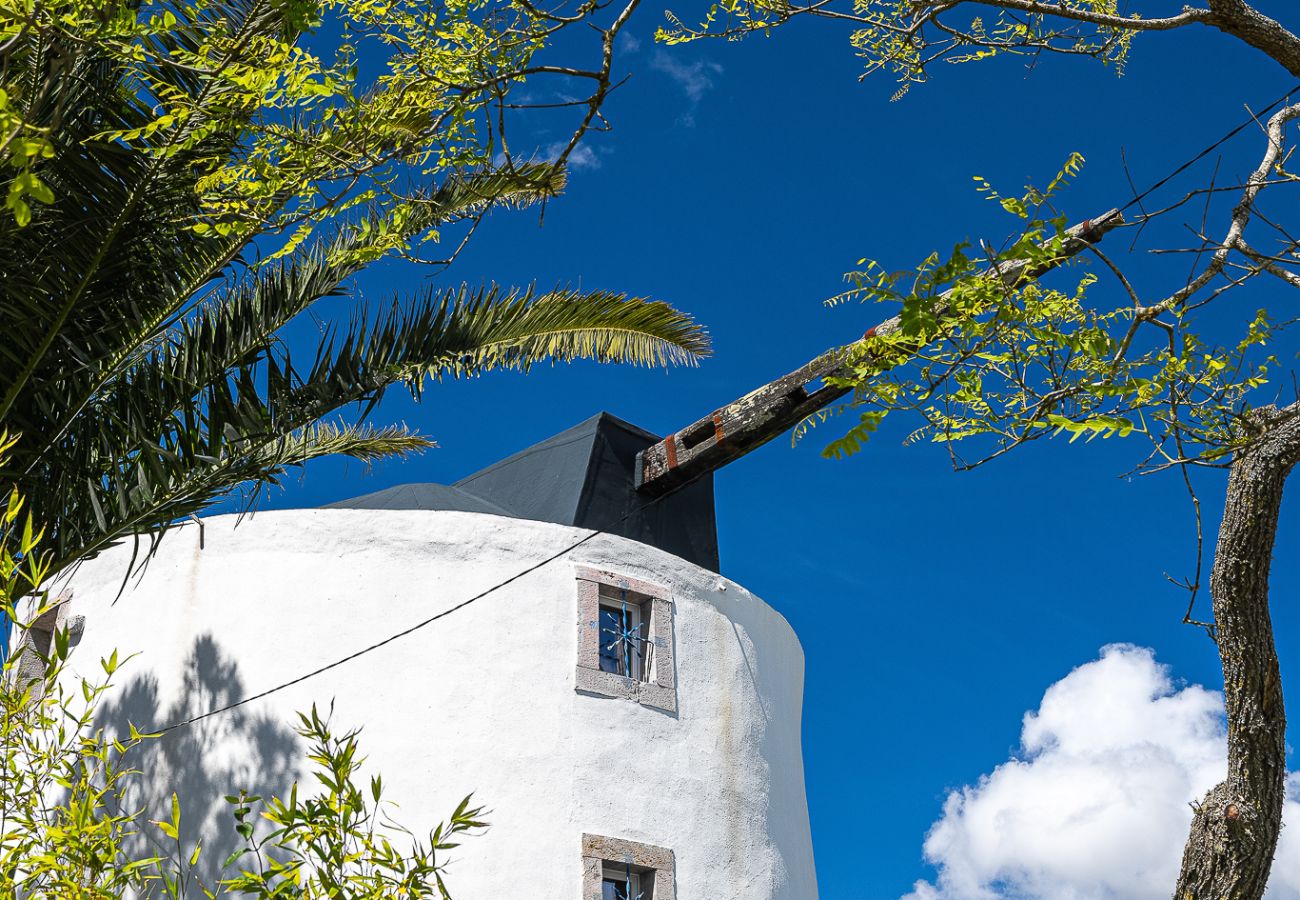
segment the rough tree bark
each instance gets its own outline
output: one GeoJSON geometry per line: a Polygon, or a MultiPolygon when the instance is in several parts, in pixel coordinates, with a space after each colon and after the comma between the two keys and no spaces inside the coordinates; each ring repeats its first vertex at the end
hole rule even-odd
{"type": "Polygon", "coordinates": [[[1291,74],[1300,76],[1300,38],[1279,22],[1263,14],[1243,0],[1207,0],[1212,16],[1208,23],[1264,52],[1288,70],[1291,74]]]}
{"type": "Polygon", "coordinates": [[[1223,670],[1228,732],[1228,778],[1210,791],[1196,808],[1174,900],[1258,900],[1264,893],[1280,829],[1286,764],[1284,703],[1268,602],[1268,580],[1285,479],[1300,459],[1300,402],[1280,411],[1269,407],[1255,412],[1256,420],[1265,430],[1260,440],[1238,454],[1231,467],[1225,505],[1210,582],[1218,648],[1223,670]]]}

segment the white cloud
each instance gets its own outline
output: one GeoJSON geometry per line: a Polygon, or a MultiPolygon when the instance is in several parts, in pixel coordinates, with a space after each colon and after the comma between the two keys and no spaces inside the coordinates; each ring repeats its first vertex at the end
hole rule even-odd
{"type": "Polygon", "coordinates": [[[673,54],[657,49],[650,61],[651,68],[665,74],[682,89],[692,104],[698,103],[705,93],[714,86],[714,76],[723,73],[723,67],[715,62],[703,60],[687,63],[683,62],[673,54]]]}
{"type": "MultiPolygon", "coordinates": [[[[1222,696],[1197,685],[1177,687],[1149,649],[1126,645],[1105,646],[1099,659],[1079,667],[1047,690],[1038,710],[1024,715],[1020,752],[975,784],[951,793],[924,843],[925,857],[940,870],[935,883],[920,881],[904,900],[985,900],[1003,898],[1046,900],[1167,900],[1172,890],[1191,816],[1190,804],[1223,778],[1226,767],[1222,696]]],[[[1268,895],[1271,900],[1300,900],[1300,834],[1284,827],[1268,895]]],[[[1300,802],[1287,801],[1286,818],[1300,830],[1300,802]]],[[[1300,776],[1289,778],[1290,797],[1300,796],[1300,776]]]]}
{"type": "Polygon", "coordinates": [[[1289,773],[1287,784],[1287,794],[1283,814],[1284,827],[1281,833],[1272,870],[1269,889],[1266,893],[1267,900],[1291,900],[1300,896],[1300,773],[1289,773]]]}
{"type": "Polygon", "coordinates": [[[641,49],[642,45],[642,41],[630,32],[624,30],[620,35],[618,40],[620,49],[625,52],[630,54],[635,53],[641,49]]]}
{"type": "MultiPolygon", "coordinates": [[[[602,164],[600,156],[589,146],[585,144],[579,144],[567,158],[567,164],[569,168],[574,170],[599,168],[602,164]]],[[[542,153],[542,158],[548,161],[555,161],[567,146],[567,142],[556,142],[547,146],[542,153]]]]}

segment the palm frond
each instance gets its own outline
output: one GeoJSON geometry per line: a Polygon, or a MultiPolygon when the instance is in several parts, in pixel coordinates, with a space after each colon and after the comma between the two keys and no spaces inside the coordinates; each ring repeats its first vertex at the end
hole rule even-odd
{"type": "MultiPolygon", "coordinates": [[[[277,341],[278,331],[320,299],[340,294],[346,281],[365,265],[369,257],[361,252],[382,221],[379,211],[369,211],[361,224],[341,224],[330,238],[321,239],[290,257],[246,271],[242,277],[219,286],[197,301],[188,297],[195,284],[186,284],[171,293],[172,300],[142,315],[116,317],[134,327],[117,335],[99,326],[87,340],[86,365],[33,388],[33,403],[64,411],[59,419],[40,423],[47,444],[33,453],[40,456],[69,433],[72,421],[94,403],[112,408],[113,383],[131,383],[148,376],[130,371],[146,354],[161,352],[168,368],[165,378],[155,377],[159,415],[170,413],[200,387],[225,376],[230,369],[251,363],[277,341]],[[186,305],[199,308],[184,316],[186,305]]],[[[458,175],[447,179],[436,189],[419,195],[414,213],[401,219],[399,236],[403,241],[495,202],[517,203],[554,194],[564,183],[552,166],[529,166],[510,172],[458,175]]],[[[207,241],[200,265],[211,269],[214,255],[231,255],[231,241],[207,241]]]]}
{"type": "Polygon", "coordinates": [[[343,456],[369,463],[388,458],[412,454],[436,447],[436,442],[413,432],[404,426],[389,426],[351,425],[343,423],[315,423],[269,443],[252,456],[252,462],[268,471],[279,471],[303,465],[311,460],[328,456],[343,456]]]}
{"type": "MultiPolygon", "coordinates": [[[[426,448],[425,439],[397,430],[339,430],[315,424],[352,403],[377,401],[390,386],[403,381],[418,394],[426,378],[467,377],[503,367],[525,370],[539,362],[584,358],[647,365],[694,361],[709,350],[704,330],[666,304],[604,292],[510,292],[491,286],[429,292],[417,302],[391,303],[376,316],[359,315],[352,326],[324,339],[307,366],[297,366],[289,349],[267,337],[268,317],[250,298],[243,318],[180,331],[141,360],[84,412],[24,485],[34,504],[62,509],[49,537],[59,559],[74,560],[93,553],[132,532],[165,529],[170,523],[201,511],[225,493],[249,481],[274,482],[284,468],[330,452],[357,457],[426,448]]],[[[301,268],[284,267],[285,278],[260,280],[265,296],[280,296],[290,283],[317,285],[307,295],[332,282],[308,279],[301,268]]]]}
{"type": "Polygon", "coordinates": [[[425,371],[432,377],[474,375],[491,368],[510,368],[526,371],[540,361],[565,362],[584,359],[644,366],[693,365],[711,352],[707,331],[690,317],[661,302],[612,292],[559,289],[538,295],[531,290],[505,292],[495,286],[475,291],[463,286],[454,292],[427,298],[426,315],[455,324],[441,358],[426,364],[425,371]]]}

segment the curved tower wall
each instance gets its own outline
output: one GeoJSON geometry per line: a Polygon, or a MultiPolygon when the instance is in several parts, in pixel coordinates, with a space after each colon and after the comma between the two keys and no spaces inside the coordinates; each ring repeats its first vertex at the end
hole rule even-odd
{"type": "MultiPolygon", "coordinates": [[[[742,587],[668,553],[624,538],[601,535],[448,617],[292,687],[171,733],[139,760],[141,802],[161,805],[174,789],[182,796],[187,838],[203,837],[209,861],[223,859],[235,845],[224,795],[243,786],[256,793],[283,791],[302,771],[302,746],[291,730],[297,710],[330,708],[338,731],[360,726],[369,768],[382,773],[394,818],[421,835],[469,793],[489,809],[490,829],[454,850],[447,882],[457,900],[492,900],[521,895],[553,900],[584,897],[584,834],[671,850],[677,900],[815,900],[816,888],[799,744],[804,658],[786,620],[742,587]],[[586,567],[666,588],[673,614],[659,661],[671,656],[675,711],[576,689],[583,636],[579,575],[586,567]]],[[[222,515],[168,534],[142,577],[122,584],[131,548],[121,546],[82,566],[73,577],[72,613],[85,616],[84,635],[72,658],[75,668],[95,677],[101,655],[138,653],[120,672],[105,717],[157,728],[270,688],[391,635],[520,572],[591,533],[579,528],[462,511],[330,510],[265,512],[241,521],[222,515]]]]}

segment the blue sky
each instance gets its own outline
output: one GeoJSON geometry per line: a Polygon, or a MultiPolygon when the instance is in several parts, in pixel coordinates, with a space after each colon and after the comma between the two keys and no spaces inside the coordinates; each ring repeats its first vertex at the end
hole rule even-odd
{"type": "MultiPolygon", "coordinates": [[[[578,365],[434,386],[418,406],[394,392],[372,416],[376,422],[404,421],[440,441],[439,450],[374,469],[332,461],[314,465],[266,498],[265,507],[309,506],[409,481],[451,481],[602,410],[664,434],[860,333],[883,317],[876,307],[821,305],[859,258],[869,255],[899,269],[964,238],[1004,238],[1009,220],[973,190],[973,174],[1013,191],[1029,178],[1044,183],[1073,150],[1088,157],[1083,175],[1061,200],[1071,219],[1086,218],[1128,199],[1121,147],[1139,186],[1152,182],[1243,119],[1245,104],[1264,105],[1295,82],[1284,71],[1209,29],[1139,38],[1124,78],[1083,59],[1044,59],[1031,74],[1016,60],[938,69],[933,81],[891,104],[895,85],[884,75],[859,83],[860,63],[835,23],[800,22],[765,38],[664,48],[652,42],[660,7],[651,2],[633,21],[622,64],[634,77],[608,101],[614,131],[593,136],[565,196],[545,210],[492,215],[456,265],[437,279],[607,288],[664,299],[696,315],[712,332],[716,355],[698,367],[667,372],[578,365]]],[[[1190,574],[1194,547],[1186,498],[1177,477],[1120,478],[1144,450],[1138,442],[1040,443],[972,473],[955,474],[942,448],[900,444],[913,424],[899,419],[850,461],[825,461],[818,452],[840,427],[833,422],[795,447],[781,439],[725,469],[716,480],[723,571],[779,608],[799,633],[806,651],[805,768],[822,898],[897,897],[937,875],[921,850],[950,790],[972,784],[1019,752],[1023,713],[1038,708],[1046,689],[1117,641],[1152,648],[1174,683],[1221,687],[1217,658],[1203,633],[1180,624],[1185,598],[1162,574],[1190,574]]],[[[1284,677],[1300,678],[1300,616],[1292,600],[1300,580],[1295,516],[1286,509],[1274,565],[1274,610],[1284,677]]],[[[375,298],[419,287],[427,272],[389,263],[363,277],[359,291],[375,298]]],[[[1259,158],[1259,137],[1248,132],[1225,149],[1224,171],[1242,175],[1259,158]]],[[[1222,501],[1222,478],[1210,474],[1201,485],[1211,527],[1222,501]]],[[[1131,262],[1139,287],[1155,289],[1164,270],[1140,256],[1131,262]]],[[[1288,3],[1259,5],[1297,24],[1288,3]]],[[[1209,170],[1201,166],[1179,184],[1194,188],[1209,170]]],[[[688,21],[701,10],[675,6],[688,21]]]]}

